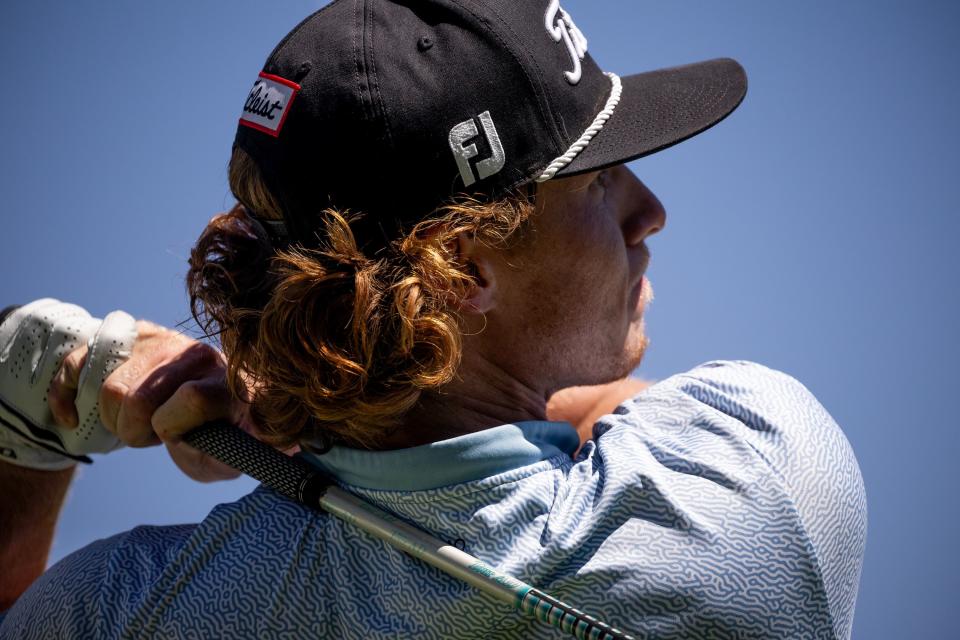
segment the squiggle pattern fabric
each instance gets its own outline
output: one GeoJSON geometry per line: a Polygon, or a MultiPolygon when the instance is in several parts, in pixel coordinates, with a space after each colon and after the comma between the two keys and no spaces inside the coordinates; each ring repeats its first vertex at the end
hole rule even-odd
{"type": "MultiPolygon", "coordinates": [[[[430,490],[406,492],[353,489],[359,494],[504,570],[641,638],[849,638],[866,536],[866,498],[856,460],[842,431],[808,390],[790,376],[747,361],[714,361],[654,385],[595,424],[595,437],[573,460],[564,455],[476,481],[430,490]]],[[[198,526],[142,527],[92,544],[57,563],[17,602],[0,627],[3,638],[208,638],[558,638],[559,632],[521,615],[333,517],[310,511],[261,487],[237,502],[218,506],[198,526]]]]}

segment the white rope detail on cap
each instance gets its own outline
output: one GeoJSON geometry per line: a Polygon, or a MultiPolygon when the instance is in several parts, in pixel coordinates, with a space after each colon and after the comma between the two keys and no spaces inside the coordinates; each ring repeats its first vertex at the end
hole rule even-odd
{"type": "Polygon", "coordinates": [[[611,79],[612,87],[610,95],[604,107],[599,113],[593,122],[576,142],[571,145],[567,152],[557,158],[550,163],[540,176],[535,179],[536,182],[543,182],[552,178],[562,169],[571,163],[575,158],[599,132],[612,115],[620,100],[622,89],[621,81],[618,75],[611,72],[604,73],[611,79]]]}

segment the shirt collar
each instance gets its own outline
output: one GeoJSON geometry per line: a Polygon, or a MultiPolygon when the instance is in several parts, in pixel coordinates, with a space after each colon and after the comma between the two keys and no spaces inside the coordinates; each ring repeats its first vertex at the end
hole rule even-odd
{"type": "Polygon", "coordinates": [[[572,457],[580,443],[576,430],[567,422],[526,421],[513,424],[507,424],[453,438],[406,449],[383,451],[372,451],[336,446],[323,455],[303,450],[302,456],[343,483],[368,489],[410,491],[424,490],[481,479],[557,456],[572,457]]]}

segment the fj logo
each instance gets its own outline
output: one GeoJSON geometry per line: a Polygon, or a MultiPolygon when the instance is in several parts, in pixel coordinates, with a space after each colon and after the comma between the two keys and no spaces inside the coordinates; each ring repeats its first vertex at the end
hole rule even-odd
{"type": "Polygon", "coordinates": [[[559,6],[559,0],[551,0],[545,15],[545,28],[555,42],[564,42],[570,55],[574,66],[573,70],[564,72],[568,82],[572,85],[578,84],[581,78],[582,72],[581,62],[587,51],[587,40],[581,31],[577,28],[569,14],[559,6]]]}
{"type": "Polygon", "coordinates": [[[505,166],[505,154],[497,131],[489,111],[485,111],[476,117],[464,121],[454,126],[449,132],[449,144],[457,163],[465,187],[469,187],[478,180],[482,180],[499,172],[505,166]],[[490,156],[475,163],[476,175],[470,161],[479,155],[476,138],[481,135],[475,120],[479,120],[489,151],[490,156]]]}

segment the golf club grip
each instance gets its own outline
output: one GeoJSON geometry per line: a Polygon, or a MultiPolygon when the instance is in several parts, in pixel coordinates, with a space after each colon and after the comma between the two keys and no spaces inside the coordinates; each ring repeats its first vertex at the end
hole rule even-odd
{"type": "Polygon", "coordinates": [[[312,508],[319,508],[319,500],[329,483],[322,473],[300,459],[288,456],[259,441],[240,429],[224,421],[215,421],[203,425],[185,435],[183,439],[187,444],[252,477],[285,496],[312,508]]]}

